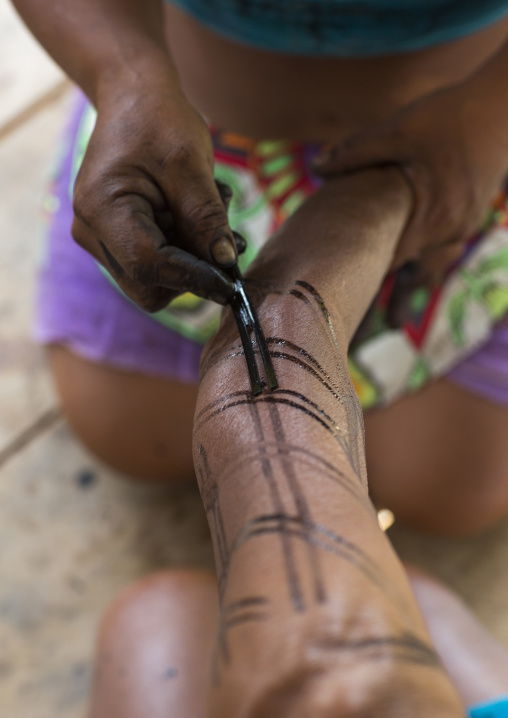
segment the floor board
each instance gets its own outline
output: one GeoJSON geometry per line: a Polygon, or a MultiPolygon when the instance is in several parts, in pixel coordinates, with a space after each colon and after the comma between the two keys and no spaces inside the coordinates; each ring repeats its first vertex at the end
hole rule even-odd
{"type": "Polygon", "coordinates": [[[56,403],[45,366],[43,351],[33,343],[30,337],[34,296],[36,267],[43,248],[43,234],[41,205],[56,142],[67,112],[69,97],[65,96],[47,107],[0,142],[0,226],[3,230],[0,245],[0,271],[2,279],[0,285],[0,452],[37,418],[56,403]]]}
{"type": "Polygon", "coordinates": [[[33,103],[49,92],[64,79],[63,73],[37,42],[21,22],[9,0],[0,0],[0,129],[33,103]]]}

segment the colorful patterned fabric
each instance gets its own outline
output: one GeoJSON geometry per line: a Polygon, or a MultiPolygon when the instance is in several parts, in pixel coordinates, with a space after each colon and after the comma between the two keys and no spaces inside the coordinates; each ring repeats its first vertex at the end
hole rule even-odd
{"type": "MultiPolygon", "coordinates": [[[[362,405],[365,409],[389,403],[406,393],[418,390],[433,378],[444,375],[487,340],[496,324],[508,314],[508,206],[507,191],[504,187],[490,209],[480,231],[469,242],[462,258],[449,272],[442,286],[431,292],[418,288],[410,298],[410,319],[399,329],[391,329],[387,321],[387,306],[395,279],[393,275],[387,278],[370,314],[368,324],[362,331],[362,338],[349,354],[350,371],[362,405]]],[[[212,128],[215,151],[216,177],[232,187],[233,195],[229,213],[231,226],[247,238],[248,248],[241,260],[241,268],[245,269],[271,234],[319,185],[309,171],[310,161],[319,148],[313,145],[280,141],[254,141],[212,128]]],[[[220,310],[216,305],[186,293],[165,309],[149,318],[194,341],[204,343],[215,331],[218,325],[220,310]]],[[[76,144],[69,193],[72,188],[94,120],[93,110],[89,107],[82,118],[76,144]]]]}

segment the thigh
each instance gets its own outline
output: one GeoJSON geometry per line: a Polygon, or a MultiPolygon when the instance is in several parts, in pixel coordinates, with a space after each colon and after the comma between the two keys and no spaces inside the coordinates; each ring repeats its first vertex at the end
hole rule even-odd
{"type": "Polygon", "coordinates": [[[200,718],[204,715],[205,687],[209,675],[213,643],[217,627],[218,606],[216,581],[211,574],[195,570],[176,570],[158,573],[139,582],[125,591],[113,603],[102,622],[97,648],[90,718],[167,718],[171,717],[200,718]]]}
{"type": "Polygon", "coordinates": [[[117,469],[133,477],[161,481],[184,480],[194,476],[191,447],[192,424],[198,386],[117,369],[84,359],[62,346],[54,345],[49,349],[50,363],[65,415],[81,440],[100,458],[117,469]]]}
{"type": "Polygon", "coordinates": [[[508,464],[508,408],[477,395],[445,379],[440,379],[417,393],[405,397],[386,409],[366,413],[365,419],[367,458],[371,495],[378,505],[390,508],[400,520],[418,529],[456,536],[472,534],[482,530],[508,514],[508,482],[506,471],[508,464]]]}

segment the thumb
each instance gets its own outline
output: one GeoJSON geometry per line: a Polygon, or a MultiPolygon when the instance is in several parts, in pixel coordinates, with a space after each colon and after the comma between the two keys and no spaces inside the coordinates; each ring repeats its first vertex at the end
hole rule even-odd
{"type": "Polygon", "coordinates": [[[401,148],[396,132],[386,129],[374,129],[351,136],[335,146],[325,148],[314,160],[311,166],[314,173],[319,176],[325,177],[336,174],[341,174],[376,166],[401,163],[401,148]]]}
{"type": "Polygon", "coordinates": [[[209,167],[187,166],[184,170],[174,174],[165,189],[170,205],[176,230],[183,249],[202,260],[214,263],[225,268],[233,266],[238,258],[235,239],[229,226],[227,210],[209,167]]]}

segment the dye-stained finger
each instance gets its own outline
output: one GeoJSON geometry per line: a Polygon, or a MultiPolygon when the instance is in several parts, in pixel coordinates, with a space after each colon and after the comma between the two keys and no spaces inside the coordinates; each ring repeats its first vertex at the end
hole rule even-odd
{"type": "Polygon", "coordinates": [[[232,293],[232,283],[225,274],[210,264],[193,256],[177,247],[168,245],[167,238],[174,229],[170,212],[157,215],[160,222],[166,223],[164,232],[156,221],[150,206],[143,198],[134,195],[118,203],[114,219],[110,218],[106,225],[99,220],[93,228],[81,216],[75,216],[72,232],[75,240],[105,266],[129,297],[148,311],[155,311],[166,305],[169,301],[182,292],[189,291],[222,304],[226,304],[232,293]]]}
{"type": "Polygon", "coordinates": [[[199,258],[226,268],[234,265],[238,257],[235,241],[229,224],[226,206],[230,200],[231,194],[228,186],[223,183],[217,185],[213,178],[211,170],[192,149],[179,146],[170,153],[167,162],[167,169],[159,180],[173,217],[182,248],[199,258]]]}

